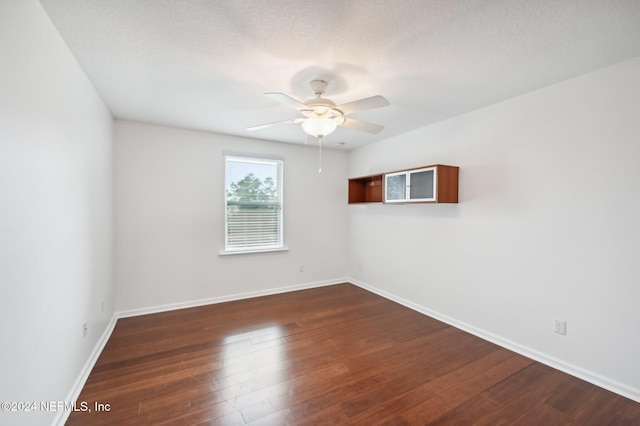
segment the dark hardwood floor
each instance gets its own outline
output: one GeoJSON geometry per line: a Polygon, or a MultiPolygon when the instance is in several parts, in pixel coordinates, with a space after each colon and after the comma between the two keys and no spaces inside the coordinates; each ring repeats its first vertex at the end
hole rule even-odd
{"type": "Polygon", "coordinates": [[[77,401],[86,401],[92,412],[72,412],[67,424],[195,425],[200,424],[241,425],[370,425],[377,424],[400,425],[623,425],[640,424],[640,404],[570,376],[423,315],[348,283],[296,292],[123,319],[117,325],[77,401]],[[95,411],[95,403],[108,404],[109,410],[95,411]]]}

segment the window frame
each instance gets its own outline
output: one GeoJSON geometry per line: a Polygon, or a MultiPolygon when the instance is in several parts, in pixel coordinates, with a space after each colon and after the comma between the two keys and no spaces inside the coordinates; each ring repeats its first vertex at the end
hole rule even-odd
{"type": "Polygon", "coordinates": [[[284,183],[284,159],[280,157],[276,157],[260,155],[224,153],[223,157],[224,165],[224,186],[223,190],[224,198],[224,247],[220,255],[229,255],[255,253],[285,251],[289,250],[284,243],[284,193],[283,189],[284,183]],[[277,221],[278,235],[276,244],[266,244],[262,246],[229,246],[229,228],[228,221],[229,211],[227,187],[229,183],[228,168],[228,162],[235,162],[251,164],[271,165],[276,167],[276,191],[278,208],[277,221]]]}

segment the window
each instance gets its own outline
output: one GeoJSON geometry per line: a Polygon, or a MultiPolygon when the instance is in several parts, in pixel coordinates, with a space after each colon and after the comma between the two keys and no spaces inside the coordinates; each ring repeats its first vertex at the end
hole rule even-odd
{"type": "Polygon", "coordinates": [[[234,156],[226,155],[225,160],[225,188],[226,204],[225,227],[225,253],[232,253],[277,250],[284,248],[283,237],[283,190],[282,186],[283,166],[283,160],[234,156]]]}

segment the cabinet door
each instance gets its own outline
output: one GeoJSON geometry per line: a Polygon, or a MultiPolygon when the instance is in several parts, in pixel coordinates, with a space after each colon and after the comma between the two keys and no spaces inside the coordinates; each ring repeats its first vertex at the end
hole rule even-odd
{"type": "Polygon", "coordinates": [[[409,178],[408,182],[409,188],[409,201],[423,201],[421,202],[430,201],[435,201],[436,195],[435,191],[436,175],[435,168],[428,168],[426,169],[422,169],[409,172],[409,178]]]}
{"type": "Polygon", "coordinates": [[[397,202],[406,201],[407,197],[407,172],[397,173],[389,174],[385,175],[385,202],[397,202]]]}

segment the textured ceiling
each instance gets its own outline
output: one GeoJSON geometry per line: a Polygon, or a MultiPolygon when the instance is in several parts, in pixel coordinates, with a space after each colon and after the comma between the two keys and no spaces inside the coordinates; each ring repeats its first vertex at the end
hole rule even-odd
{"type": "Polygon", "coordinates": [[[306,138],[299,125],[289,124],[251,133],[245,127],[297,117],[298,112],[263,95],[267,92],[284,92],[302,101],[312,97],[309,81],[320,78],[330,81],[326,96],[339,104],[378,94],[387,98],[392,106],[353,114],[355,118],[384,125],[386,129],[376,136],[343,127],[325,138],[326,145],[351,149],[482,107],[640,54],[640,0],[322,0],[41,0],[42,5],[116,118],[302,144],[306,138]]]}

